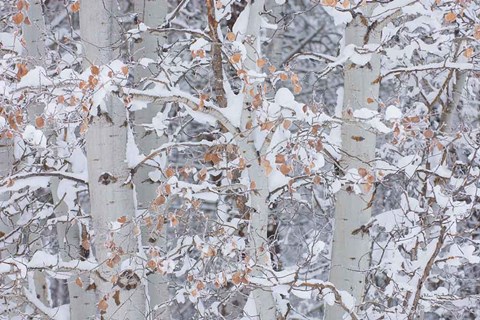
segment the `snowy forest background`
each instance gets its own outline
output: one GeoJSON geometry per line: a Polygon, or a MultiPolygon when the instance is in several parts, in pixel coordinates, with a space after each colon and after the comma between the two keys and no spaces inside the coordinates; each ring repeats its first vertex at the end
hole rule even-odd
{"type": "Polygon", "coordinates": [[[67,0],[3,0],[0,9],[0,319],[330,319],[480,319],[480,236],[479,231],[480,121],[480,1],[474,0],[67,0]]]}

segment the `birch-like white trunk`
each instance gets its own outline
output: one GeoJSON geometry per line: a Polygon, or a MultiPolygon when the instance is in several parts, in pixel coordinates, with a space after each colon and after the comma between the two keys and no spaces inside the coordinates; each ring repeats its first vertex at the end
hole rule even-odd
{"type": "MultiPolygon", "coordinates": [[[[368,270],[371,244],[368,233],[354,232],[367,223],[371,217],[371,209],[368,204],[372,196],[372,191],[358,194],[343,189],[336,194],[335,223],[332,248],[332,256],[330,276],[330,281],[340,290],[344,290],[351,294],[356,300],[357,305],[361,303],[364,295],[366,271],[368,270]]],[[[379,83],[372,83],[378,78],[380,70],[380,55],[373,53],[370,62],[362,67],[348,61],[344,67],[344,95],[343,116],[344,122],[341,129],[341,159],[340,163],[343,171],[346,172],[350,169],[365,168],[371,172],[370,161],[374,159],[375,153],[376,138],[375,134],[367,130],[367,126],[352,119],[350,110],[357,110],[363,108],[371,109],[376,111],[378,103],[370,101],[378,101],[379,93],[379,83]]],[[[374,28],[368,29],[367,18],[375,5],[367,5],[363,10],[364,17],[358,15],[346,26],[345,35],[345,45],[353,44],[358,47],[362,47],[367,44],[379,44],[381,39],[381,32],[374,28]]],[[[345,312],[337,305],[326,309],[325,320],[340,320],[345,312]]]]}
{"type": "Polygon", "coordinates": [[[25,54],[28,58],[31,65],[40,66],[45,66],[46,51],[45,40],[46,29],[42,6],[42,0],[34,0],[29,2],[30,4],[26,12],[31,24],[22,23],[22,31],[25,42],[25,54]]]}
{"type": "MultiPolygon", "coordinates": [[[[30,6],[26,12],[31,24],[22,24],[23,37],[25,41],[25,52],[30,66],[40,66],[46,68],[47,50],[45,45],[46,27],[41,0],[35,0],[30,2],[30,6]]],[[[56,226],[59,253],[62,260],[67,261],[73,257],[73,259],[82,259],[77,253],[80,251],[80,237],[79,224],[71,226],[69,222],[60,222],[56,226]],[[75,249],[71,250],[65,244],[72,246],[75,249]]],[[[82,315],[88,313],[95,312],[94,297],[92,292],[86,293],[71,279],[68,283],[69,298],[71,302],[70,306],[71,310],[71,319],[83,319],[82,315]]],[[[55,206],[55,216],[58,217],[68,214],[68,207],[63,203],[59,203],[62,196],[57,194],[58,186],[60,180],[55,177],[51,177],[50,187],[55,206]]],[[[35,123],[35,118],[43,113],[45,107],[41,104],[37,104],[28,111],[29,123],[35,123]]],[[[44,129],[45,136],[53,142],[54,131],[48,124],[44,129]]],[[[37,290],[42,288],[42,284],[38,282],[38,271],[35,271],[36,274],[35,283],[37,290]]],[[[83,280],[87,281],[88,277],[82,275],[83,280]]],[[[46,301],[41,296],[40,301],[46,301]]]]}
{"type": "MultiPolygon", "coordinates": [[[[26,15],[30,21],[30,24],[22,23],[22,33],[25,44],[24,56],[26,56],[29,68],[40,66],[45,68],[46,49],[45,42],[45,35],[46,29],[41,0],[32,0],[26,10],[26,15]]],[[[47,306],[50,304],[49,297],[49,282],[44,272],[37,270],[33,272],[33,280],[34,288],[31,288],[41,302],[47,306]]],[[[44,103],[35,103],[27,109],[29,124],[35,123],[35,118],[44,112],[44,103]]],[[[38,234],[32,234],[28,236],[36,239],[31,245],[31,254],[33,255],[37,250],[41,250],[44,245],[43,237],[38,234]]]]}
{"type": "MultiPolygon", "coordinates": [[[[242,155],[250,166],[248,172],[251,181],[255,181],[256,187],[255,192],[250,192],[250,205],[253,209],[250,215],[249,239],[250,253],[256,264],[254,268],[253,275],[259,277],[269,276],[265,272],[265,270],[271,270],[272,266],[268,244],[268,238],[267,234],[269,215],[270,210],[267,202],[269,194],[268,181],[267,173],[261,165],[262,153],[258,156],[253,137],[248,136],[238,141],[239,148],[242,155]]],[[[247,51],[247,57],[245,61],[245,66],[247,70],[259,71],[256,62],[260,58],[261,48],[260,36],[261,18],[260,14],[263,10],[265,4],[265,0],[256,0],[255,2],[248,4],[245,10],[249,9],[248,27],[246,33],[253,42],[246,45],[247,51]]],[[[276,306],[272,291],[268,288],[255,288],[252,293],[255,303],[257,314],[260,320],[273,320],[277,319],[276,313],[276,306]]],[[[242,131],[245,131],[246,125],[253,115],[249,110],[248,104],[252,102],[250,94],[246,93],[242,112],[241,123],[242,131]]]]}
{"type": "MultiPolygon", "coordinates": [[[[134,112],[135,138],[138,147],[143,154],[149,154],[151,150],[159,147],[164,143],[168,142],[166,136],[159,137],[155,131],[147,131],[144,125],[152,125],[152,119],[163,109],[163,105],[152,103],[145,109],[134,112]]],[[[147,277],[147,290],[149,299],[148,312],[149,316],[153,319],[170,319],[170,314],[168,309],[164,304],[169,300],[168,283],[166,277],[158,273],[153,273],[147,277]]],[[[152,170],[147,166],[141,166],[135,174],[134,181],[137,198],[137,209],[143,212],[150,210],[151,202],[156,198],[158,183],[154,183],[147,174],[152,170]]],[[[168,10],[168,4],[166,0],[134,0],[134,7],[135,13],[139,14],[140,20],[150,27],[155,27],[162,24],[165,20],[168,10]]],[[[137,61],[142,58],[149,58],[157,62],[163,45],[165,42],[165,37],[162,33],[160,36],[146,32],[143,35],[143,41],[135,46],[135,60],[137,61]]],[[[150,64],[146,70],[139,66],[134,72],[135,80],[137,83],[144,78],[152,78],[156,76],[160,69],[154,64],[150,64]]],[[[158,235],[155,243],[149,242],[148,235],[144,234],[142,238],[144,246],[155,245],[163,252],[166,250],[166,233],[164,229],[162,234],[158,235]]],[[[159,218],[164,219],[161,215],[159,218]]]]}
{"type": "MultiPolygon", "coordinates": [[[[15,249],[14,241],[8,241],[6,237],[12,230],[11,226],[2,208],[2,202],[10,200],[10,195],[8,192],[0,193],[0,261],[11,256],[15,249]]],[[[13,144],[13,140],[6,137],[0,137],[0,180],[2,180],[8,176],[12,167],[14,159],[13,144]]],[[[0,299],[0,309],[9,311],[5,311],[5,316],[11,316],[15,315],[15,310],[9,310],[9,304],[13,305],[21,302],[14,299],[0,299]]],[[[14,286],[7,277],[3,277],[0,282],[0,286],[5,287],[14,286]]]]}
{"type": "MultiPolygon", "coordinates": [[[[117,248],[121,247],[123,263],[128,258],[134,259],[138,249],[138,240],[134,234],[132,220],[135,216],[134,198],[132,185],[126,182],[129,172],[126,162],[127,120],[125,107],[118,98],[111,96],[106,98],[107,113],[94,116],[86,135],[86,144],[91,212],[95,236],[94,245],[96,259],[100,265],[94,276],[98,303],[107,310],[102,314],[104,319],[143,319],[145,315],[145,289],[143,284],[135,279],[141,278],[143,270],[137,269],[133,261],[127,268],[132,271],[120,270],[120,264],[116,264],[111,268],[105,263],[112,255],[106,244],[112,241],[117,248]],[[116,233],[110,233],[110,224],[123,216],[128,219],[116,233]],[[131,286],[119,285],[129,277],[131,286]]],[[[117,49],[120,44],[120,36],[116,15],[118,3],[114,0],[82,0],[80,12],[80,29],[85,51],[85,66],[105,64],[118,57],[117,49]]],[[[91,106],[96,115],[96,106],[91,106]]]]}
{"type": "MultiPolygon", "coordinates": [[[[450,133],[453,128],[454,124],[455,114],[459,114],[457,108],[458,108],[468,77],[468,71],[459,69],[454,71],[454,81],[451,92],[451,96],[447,96],[446,109],[442,111],[441,122],[440,128],[444,132],[450,133]]],[[[461,63],[466,63],[469,59],[464,55],[464,51],[466,48],[466,44],[463,40],[462,42],[458,44],[458,57],[456,62],[461,63]]]]}

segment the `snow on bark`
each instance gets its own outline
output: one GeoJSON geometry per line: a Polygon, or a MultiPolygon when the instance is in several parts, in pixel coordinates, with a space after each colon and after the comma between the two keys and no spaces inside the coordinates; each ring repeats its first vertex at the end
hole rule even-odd
{"type": "MultiPolygon", "coordinates": [[[[145,318],[145,290],[142,282],[143,270],[138,269],[135,260],[138,249],[138,242],[134,230],[135,207],[133,189],[131,183],[126,181],[129,175],[126,159],[127,131],[126,112],[122,102],[115,97],[107,95],[104,101],[105,113],[97,114],[98,105],[90,104],[91,112],[94,116],[86,134],[86,143],[91,209],[94,231],[95,257],[101,265],[93,275],[97,291],[97,299],[98,309],[105,319],[132,319],[145,318]],[[117,220],[123,217],[125,221],[118,230],[111,230],[112,223],[118,224],[117,220]],[[121,261],[125,262],[125,267],[121,268],[121,261]]],[[[87,68],[94,65],[106,64],[117,58],[118,52],[113,49],[118,47],[120,36],[116,19],[117,2],[113,0],[98,1],[94,0],[85,0],[81,2],[80,19],[80,27],[85,55],[84,66],[87,68]]],[[[90,316],[95,303],[88,301],[88,307],[81,310],[83,318],[90,316]]]]}
{"type": "MultiPolygon", "coordinates": [[[[357,305],[361,303],[364,295],[366,271],[369,269],[370,239],[368,234],[358,230],[370,220],[372,208],[368,205],[372,196],[372,189],[364,188],[360,194],[344,188],[336,194],[334,237],[333,235],[330,281],[339,289],[347,291],[354,297],[357,305]]],[[[352,113],[363,108],[370,109],[376,112],[379,93],[379,83],[373,83],[380,73],[380,56],[373,51],[368,62],[362,61],[362,67],[351,60],[346,62],[344,66],[344,95],[343,116],[344,122],[341,129],[340,166],[345,173],[350,170],[356,171],[362,168],[370,172],[374,169],[368,163],[375,158],[376,136],[361,122],[353,122],[352,113]]],[[[352,46],[363,47],[369,45],[379,45],[382,33],[368,24],[368,17],[375,5],[366,5],[363,14],[358,14],[346,27],[344,40],[346,48],[352,46]]],[[[326,307],[326,320],[333,320],[342,319],[344,312],[339,306],[326,307]]]]}
{"type": "MultiPolygon", "coordinates": [[[[146,109],[134,111],[135,140],[141,152],[148,155],[153,150],[160,147],[167,142],[166,135],[159,136],[155,130],[147,129],[147,126],[152,126],[154,118],[160,113],[165,112],[164,103],[149,103],[146,109]]],[[[156,77],[160,71],[156,63],[166,39],[164,34],[152,34],[148,32],[143,32],[143,39],[135,49],[135,60],[148,59],[154,61],[144,68],[139,64],[134,71],[135,82],[138,84],[142,79],[156,77]]],[[[169,311],[165,304],[169,299],[168,283],[166,277],[155,271],[147,277],[148,307],[148,313],[152,319],[170,319],[169,311]]],[[[153,170],[146,165],[139,167],[134,176],[134,180],[137,203],[137,209],[143,214],[150,215],[151,202],[157,197],[157,185],[150,179],[149,173],[153,170]]],[[[135,13],[139,15],[144,24],[151,27],[162,24],[165,20],[167,14],[168,4],[166,0],[135,0],[134,5],[135,13]]],[[[151,245],[157,246],[163,253],[166,249],[166,228],[157,238],[155,243],[149,242],[149,235],[143,230],[142,237],[143,245],[147,247],[151,245]]],[[[149,81],[139,84],[144,87],[149,85],[149,81]]],[[[163,214],[158,218],[163,220],[163,214]]],[[[159,156],[153,158],[158,160],[159,156]]]]}
{"type": "MultiPolygon", "coordinates": [[[[25,9],[27,16],[30,20],[30,24],[22,23],[22,30],[23,36],[26,50],[22,53],[27,57],[29,66],[45,66],[46,51],[45,40],[45,33],[46,29],[41,0],[34,0],[25,9]]],[[[32,283],[29,283],[30,289],[46,307],[50,305],[49,296],[49,284],[45,272],[38,270],[34,270],[32,277],[32,283]]],[[[27,125],[23,134],[23,139],[31,144],[42,148],[46,148],[46,138],[43,132],[34,128],[33,126],[27,125]]],[[[42,67],[36,67],[20,80],[19,87],[26,84],[30,81],[42,81],[38,79],[45,79],[45,69],[42,67]]],[[[28,110],[28,115],[29,123],[35,123],[35,119],[44,112],[44,103],[34,103],[28,110]]],[[[32,233],[28,235],[29,237],[28,242],[32,244],[32,252],[34,253],[44,247],[47,242],[44,238],[32,233]]],[[[23,165],[28,166],[27,159],[23,165]]]]}
{"type": "MultiPolygon", "coordinates": [[[[247,137],[239,139],[238,143],[240,151],[247,163],[251,165],[248,170],[250,181],[254,181],[256,185],[255,191],[250,192],[250,205],[253,209],[250,217],[249,236],[250,247],[249,252],[255,263],[253,274],[256,276],[265,276],[265,271],[270,270],[272,266],[268,246],[267,230],[270,210],[267,203],[269,194],[268,179],[268,175],[265,169],[262,165],[262,158],[265,154],[257,154],[257,150],[255,146],[253,137],[247,137]]],[[[238,31],[241,36],[247,35],[251,37],[250,43],[246,45],[247,56],[245,62],[245,66],[248,71],[259,71],[256,63],[257,59],[261,58],[260,41],[260,28],[262,23],[260,13],[262,12],[265,2],[264,0],[258,0],[248,5],[240,15],[233,29],[238,31]]],[[[267,287],[260,287],[253,290],[252,295],[255,302],[256,312],[260,320],[276,319],[276,304],[271,289],[267,287]]],[[[241,128],[245,128],[247,123],[251,120],[253,113],[249,112],[252,97],[245,93],[241,119],[241,128]]]]}

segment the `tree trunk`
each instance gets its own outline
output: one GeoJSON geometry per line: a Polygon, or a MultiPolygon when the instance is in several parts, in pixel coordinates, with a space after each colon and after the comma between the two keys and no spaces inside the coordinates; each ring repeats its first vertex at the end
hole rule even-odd
{"type": "MultiPolygon", "coordinates": [[[[165,136],[159,137],[155,131],[147,131],[144,125],[152,124],[152,120],[158,113],[163,111],[163,105],[152,103],[145,109],[134,112],[134,123],[135,139],[138,147],[143,154],[149,154],[151,150],[159,147],[169,141],[165,136]]],[[[164,305],[169,299],[168,285],[167,278],[158,273],[154,273],[148,276],[147,285],[147,289],[149,298],[148,313],[153,319],[170,319],[169,309],[164,305]],[[156,309],[155,306],[163,306],[156,309]]],[[[147,165],[140,167],[135,174],[134,178],[137,200],[137,208],[141,213],[156,214],[150,211],[151,203],[157,196],[156,192],[158,185],[151,180],[148,175],[151,170],[147,165]]],[[[163,23],[168,12],[168,4],[166,0],[135,0],[134,5],[135,13],[139,14],[140,20],[150,27],[154,27],[163,23]]],[[[167,41],[163,33],[160,36],[146,32],[143,35],[143,41],[138,44],[135,49],[135,62],[142,58],[148,58],[157,61],[159,58],[159,52],[162,52],[162,45],[167,41]]],[[[157,76],[160,69],[155,64],[151,64],[145,69],[139,66],[135,71],[134,77],[136,83],[147,77],[153,78],[157,76]]],[[[158,236],[155,243],[149,242],[149,238],[145,231],[142,233],[143,246],[155,245],[159,248],[160,252],[165,252],[166,248],[166,229],[164,229],[161,235],[158,236]]],[[[163,219],[163,214],[157,218],[163,219]]]]}
{"type": "Polygon", "coordinates": [[[25,55],[28,56],[31,65],[40,66],[45,66],[46,51],[45,38],[46,29],[41,0],[32,0],[26,12],[31,24],[29,25],[22,22],[22,27],[23,37],[25,41],[26,52],[25,55]]]}
{"type": "MultiPolygon", "coordinates": [[[[450,133],[454,125],[453,121],[455,118],[455,114],[459,114],[457,108],[458,108],[463,91],[464,91],[468,76],[468,71],[459,69],[452,71],[454,74],[454,81],[451,92],[447,97],[446,102],[446,108],[442,111],[440,127],[441,131],[446,133],[450,133]]],[[[457,49],[455,54],[459,56],[455,61],[459,63],[464,63],[468,62],[467,57],[463,54],[467,44],[463,41],[458,44],[457,49]]]]}
{"type": "MultiPolygon", "coordinates": [[[[100,265],[94,275],[100,312],[104,319],[143,319],[145,315],[145,289],[141,281],[143,270],[136,267],[135,258],[138,248],[138,240],[134,233],[134,222],[135,212],[134,197],[131,183],[126,183],[129,173],[126,161],[127,125],[126,110],[121,101],[111,95],[106,98],[106,113],[97,114],[97,106],[91,106],[94,115],[86,136],[86,143],[91,211],[95,235],[94,246],[96,259],[100,265]],[[122,217],[126,217],[126,221],[116,232],[110,231],[110,224],[122,217]],[[121,263],[107,263],[113,256],[118,254],[126,267],[121,270],[121,263]]],[[[105,64],[118,57],[118,52],[114,51],[120,45],[120,35],[115,15],[118,3],[114,0],[83,0],[81,4],[80,17],[80,28],[85,50],[85,67],[94,64],[105,64]]]]}
{"type": "MultiPolygon", "coordinates": [[[[361,304],[364,294],[366,272],[369,267],[369,260],[371,244],[368,233],[361,232],[354,232],[367,223],[371,217],[371,209],[368,204],[372,196],[372,190],[366,191],[363,187],[362,194],[357,194],[344,188],[336,194],[335,224],[332,247],[332,256],[330,276],[330,281],[340,290],[344,290],[351,294],[356,300],[356,305],[361,304]]],[[[353,169],[364,168],[371,172],[373,168],[369,168],[369,161],[374,159],[375,153],[376,137],[374,133],[368,131],[366,125],[354,121],[351,116],[351,111],[366,108],[376,111],[379,94],[379,83],[372,83],[379,76],[380,68],[380,55],[373,53],[370,62],[362,67],[348,61],[344,67],[344,95],[343,114],[344,122],[341,129],[341,150],[342,158],[340,163],[344,172],[353,169]],[[355,139],[355,137],[362,137],[362,139],[355,139]]],[[[375,5],[366,5],[363,15],[358,15],[347,25],[345,33],[345,46],[352,44],[359,47],[369,44],[379,44],[381,39],[381,32],[375,28],[370,29],[367,20],[375,5]]],[[[336,305],[326,309],[325,320],[336,320],[341,319],[345,311],[336,305]]]]}
{"type": "MultiPolygon", "coordinates": [[[[29,69],[38,66],[45,67],[46,50],[45,41],[45,35],[46,29],[41,0],[33,0],[27,8],[26,13],[31,23],[30,24],[22,23],[22,32],[25,43],[25,49],[24,54],[28,61],[29,69]]],[[[45,273],[36,269],[33,273],[33,280],[34,288],[31,288],[34,292],[39,300],[46,306],[50,306],[49,292],[49,285],[50,281],[47,280],[45,273]]],[[[40,234],[28,234],[31,239],[35,238],[37,240],[28,240],[29,244],[33,241],[31,251],[32,256],[38,250],[44,249],[44,244],[50,242],[45,240],[40,234]]],[[[44,112],[44,103],[35,103],[27,110],[29,123],[35,123],[35,118],[44,112]]],[[[42,224],[42,221],[37,222],[42,224]]]]}
{"type": "MultiPolygon", "coordinates": [[[[250,255],[255,260],[256,264],[253,271],[253,275],[259,277],[264,277],[265,270],[271,270],[272,266],[270,254],[268,247],[268,223],[270,210],[267,203],[269,192],[267,174],[261,164],[262,157],[266,155],[258,154],[255,146],[253,137],[249,136],[239,140],[238,144],[244,158],[250,165],[248,172],[251,181],[255,181],[256,186],[255,191],[250,193],[250,204],[253,210],[250,215],[249,237],[250,255]]],[[[261,41],[260,36],[261,18],[260,14],[263,10],[265,4],[265,0],[258,0],[248,5],[245,10],[249,10],[248,25],[246,35],[251,36],[253,40],[252,43],[246,44],[247,54],[245,65],[246,70],[250,70],[259,72],[256,62],[261,56],[261,41]]],[[[272,292],[269,288],[256,288],[252,293],[255,303],[257,314],[261,320],[273,320],[277,319],[276,312],[276,306],[272,292]]],[[[242,131],[249,131],[244,128],[253,115],[249,110],[249,105],[252,101],[252,97],[248,93],[249,89],[247,89],[242,114],[241,125],[242,131]]]]}

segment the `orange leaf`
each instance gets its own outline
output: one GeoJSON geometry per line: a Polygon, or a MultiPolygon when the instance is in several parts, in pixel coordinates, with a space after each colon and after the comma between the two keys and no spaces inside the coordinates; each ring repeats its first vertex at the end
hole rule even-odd
{"type": "Polygon", "coordinates": [[[81,288],[83,287],[83,282],[80,277],[77,277],[75,281],[75,284],[81,288]]]}
{"type": "Polygon", "coordinates": [[[103,312],[107,312],[106,311],[108,307],[108,304],[105,299],[102,299],[98,304],[98,309],[103,312]]]}
{"type": "Polygon", "coordinates": [[[317,152],[321,152],[323,149],[323,144],[321,140],[317,140],[317,141],[315,145],[315,149],[317,152]]]}
{"type": "Polygon", "coordinates": [[[121,69],[122,72],[125,76],[128,75],[129,70],[127,66],[123,66],[121,69]]]}
{"type": "Polygon", "coordinates": [[[474,29],[474,33],[473,35],[476,40],[480,40],[480,25],[476,25],[474,29]]]}
{"type": "Polygon", "coordinates": [[[163,205],[166,201],[166,199],[163,195],[159,195],[153,202],[154,205],[157,206],[163,205]]]}
{"type": "Polygon", "coordinates": [[[332,6],[332,7],[336,6],[336,5],[338,1],[336,0],[323,0],[323,4],[327,6],[332,6]]]}
{"type": "Polygon", "coordinates": [[[434,132],[430,129],[428,129],[424,131],[423,134],[426,138],[430,139],[434,137],[434,132]]]}
{"type": "Polygon", "coordinates": [[[285,163],[285,156],[281,154],[277,154],[275,158],[275,163],[280,164],[285,163]]]}
{"type": "Polygon", "coordinates": [[[290,171],[291,173],[291,166],[288,165],[284,163],[280,167],[280,171],[283,175],[287,175],[290,171]]]}
{"type": "Polygon", "coordinates": [[[167,177],[168,178],[169,178],[175,175],[175,169],[173,167],[169,167],[169,169],[168,167],[165,173],[167,177]]]}
{"type": "Polygon", "coordinates": [[[288,79],[288,75],[284,73],[282,73],[280,74],[280,78],[282,81],[286,81],[288,79]]]}
{"type": "Polygon", "coordinates": [[[81,244],[82,248],[86,250],[90,250],[90,243],[86,237],[85,239],[83,239],[81,244]]]}
{"type": "Polygon", "coordinates": [[[299,85],[295,85],[294,88],[294,92],[295,94],[299,94],[302,90],[302,87],[299,85]]]}
{"type": "Polygon", "coordinates": [[[237,272],[232,275],[232,283],[236,285],[240,284],[242,281],[242,276],[240,272],[240,271],[237,272]]]}
{"type": "Polygon", "coordinates": [[[226,36],[227,40],[230,41],[235,41],[236,37],[236,35],[232,32],[228,32],[226,36]]]}
{"type": "Polygon", "coordinates": [[[276,71],[276,67],[272,65],[270,66],[269,66],[268,70],[270,71],[268,72],[274,73],[276,71]]]}
{"type": "Polygon", "coordinates": [[[45,123],[45,121],[43,117],[41,116],[37,116],[35,120],[35,124],[37,128],[41,128],[44,127],[45,123]]]}
{"type": "Polygon", "coordinates": [[[365,140],[365,138],[361,136],[351,136],[351,140],[352,139],[357,142],[361,142],[361,141],[365,140]]]}
{"type": "Polygon", "coordinates": [[[241,53],[235,53],[231,56],[230,61],[233,63],[239,63],[241,59],[242,56],[241,53]]]}
{"type": "Polygon", "coordinates": [[[26,65],[24,64],[18,63],[17,66],[17,74],[16,74],[18,79],[20,79],[28,73],[28,69],[26,65]]]}
{"type": "Polygon", "coordinates": [[[204,181],[206,178],[207,174],[207,170],[204,166],[198,173],[197,176],[200,181],[204,181]]]}
{"type": "Polygon", "coordinates": [[[259,68],[263,68],[261,67],[265,66],[266,62],[266,60],[261,58],[257,60],[256,63],[259,68]]]}
{"type": "Polygon", "coordinates": [[[171,189],[171,185],[170,184],[166,184],[168,185],[165,185],[165,193],[168,195],[170,195],[172,191],[171,189]]]}
{"type": "Polygon", "coordinates": [[[290,127],[292,123],[292,121],[291,121],[287,119],[283,121],[283,128],[286,130],[288,130],[290,127]]]}
{"type": "Polygon", "coordinates": [[[79,11],[80,9],[80,5],[79,1],[77,1],[71,5],[70,8],[73,13],[75,13],[79,11]]]}
{"type": "Polygon", "coordinates": [[[456,21],[457,16],[454,12],[450,12],[446,14],[445,14],[444,18],[446,22],[451,23],[455,21],[456,21]]]}
{"type": "Polygon", "coordinates": [[[19,10],[19,11],[23,9],[24,5],[24,0],[18,0],[16,4],[17,10],[19,10]]]}
{"type": "Polygon", "coordinates": [[[92,74],[94,75],[98,75],[100,70],[99,71],[99,67],[94,65],[93,64],[90,68],[92,74]]]}
{"type": "Polygon", "coordinates": [[[365,177],[368,173],[368,171],[364,168],[358,168],[358,173],[362,178],[365,177]]]}
{"type": "Polygon", "coordinates": [[[471,47],[467,48],[466,48],[464,52],[464,56],[468,58],[471,58],[472,57],[474,53],[474,49],[471,47]]]}
{"type": "Polygon", "coordinates": [[[367,103],[371,104],[372,103],[376,101],[372,98],[368,97],[367,99],[367,103]]]}
{"type": "Polygon", "coordinates": [[[22,23],[24,20],[24,14],[21,12],[19,12],[13,16],[12,19],[14,23],[18,25],[22,23]]]}
{"type": "Polygon", "coordinates": [[[118,218],[117,221],[118,222],[122,224],[125,224],[123,223],[127,222],[127,218],[126,216],[122,216],[118,218]]]}
{"type": "Polygon", "coordinates": [[[120,290],[116,290],[112,297],[113,297],[115,303],[118,307],[121,303],[120,296],[120,290]]]}
{"type": "Polygon", "coordinates": [[[157,267],[157,263],[153,260],[149,260],[147,264],[147,267],[150,269],[155,269],[157,267]]]}

